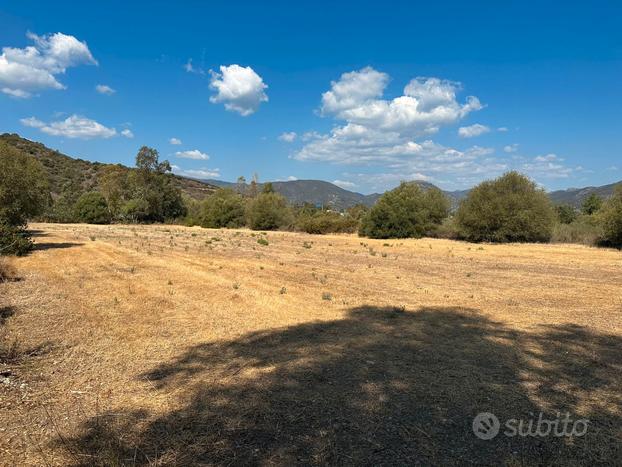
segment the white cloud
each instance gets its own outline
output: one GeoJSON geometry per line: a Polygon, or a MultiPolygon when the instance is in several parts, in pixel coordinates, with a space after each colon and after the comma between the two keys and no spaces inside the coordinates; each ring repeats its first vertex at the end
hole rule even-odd
{"type": "Polygon", "coordinates": [[[606,169],[609,171],[618,171],[619,169],[619,167],[617,166],[611,166],[606,169]]]}
{"type": "Polygon", "coordinates": [[[290,181],[294,181],[298,180],[298,178],[294,176],[291,176],[291,175],[287,177],[287,180],[290,181]]]}
{"type": "Polygon", "coordinates": [[[297,135],[295,132],[283,132],[278,138],[279,140],[290,143],[294,141],[296,139],[297,135]]]}
{"type": "Polygon", "coordinates": [[[34,92],[47,89],[66,89],[57,79],[55,75],[64,74],[67,68],[73,67],[83,64],[97,64],[86,43],[80,41],[73,36],[60,33],[38,36],[32,33],[26,35],[35,44],[22,48],[3,47],[0,57],[0,91],[13,97],[24,98],[31,97],[34,92]]]}
{"type": "Polygon", "coordinates": [[[389,76],[385,73],[379,72],[370,67],[366,67],[360,70],[342,74],[340,80],[331,82],[331,90],[326,92],[322,96],[322,105],[321,109],[322,113],[327,114],[337,113],[341,111],[354,108],[366,103],[373,99],[381,97],[389,80],[389,76]]]}
{"type": "Polygon", "coordinates": [[[183,169],[175,164],[171,166],[173,173],[181,176],[190,178],[201,179],[220,178],[220,169],[217,168],[213,169],[206,168],[194,169],[183,169]]]}
{"type": "Polygon", "coordinates": [[[518,150],[519,146],[519,145],[515,143],[513,144],[504,146],[503,151],[507,153],[514,153],[518,150]]]}
{"type": "Polygon", "coordinates": [[[181,145],[182,143],[182,141],[180,139],[173,137],[169,139],[169,143],[172,145],[181,145]]]}
{"type": "Polygon", "coordinates": [[[210,158],[207,154],[202,152],[197,149],[194,150],[180,151],[179,151],[175,153],[176,157],[183,158],[198,160],[207,160],[210,158]]]}
{"type": "Polygon", "coordinates": [[[120,132],[122,136],[123,136],[130,139],[134,138],[134,136],[133,132],[129,129],[125,129],[120,132]]]}
{"type": "Polygon", "coordinates": [[[333,184],[345,189],[347,189],[352,188],[356,186],[356,184],[350,181],[340,180],[333,180],[332,182],[333,184]]]}
{"type": "Polygon", "coordinates": [[[470,138],[482,135],[490,131],[490,127],[480,124],[474,124],[469,126],[464,127],[460,127],[458,131],[459,136],[463,138],[470,138]]]}
{"type": "Polygon", "coordinates": [[[508,128],[506,127],[501,127],[497,128],[497,131],[500,132],[507,132],[508,130],[508,128]]]}
{"type": "Polygon", "coordinates": [[[118,134],[114,128],[109,128],[93,120],[80,116],[74,114],[64,120],[46,123],[33,117],[21,119],[20,122],[25,126],[36,128],[47,134],[55,136],[64,136],[70,138],[90,139],[97,138],[109,138],[118,134]]]}
{"type": "Polygon", "coordinates": [[[193,65],[192,63],[192,59],[190,57],[184,66],[183,66],[185,71],[189,73],[193,73],[203,75],[205,74],[205,72],[202,68],[198,68],[193,65]]]}
{"type": "Polygon", "coordinates": [[[573,173],[582,171],[583,167],[569,167],[563,164],[564,159],[554,154],[545,154],[547,155],[536,156],[532,160],[522,164],[520,168],[521,170],[537,179],[538,178],[547,178],[552,179],[567,178],[573,174],[573,173]]]}
{"type": "Polygon", "coordinates": [[[107,85],[99,84],[95,86],[96,91],[101,94],[107,95],[111,95],[117,92],[116,91],[116,90],[107,85]]]}
{"type": "Polygon", "coordinates": [[[237,112],[243,116],[247,116],[257,111],[261,103],[269,100],[264,90],[268,87],[263,81],[261,77],[250,67],[242,67],[236,64],[226,66],[219,66],[220,73],[215,72],[210,70],[211,77],[210,87],[218,93],[210,98],[211,103],[224,103],[226,110],[237,112]]]}

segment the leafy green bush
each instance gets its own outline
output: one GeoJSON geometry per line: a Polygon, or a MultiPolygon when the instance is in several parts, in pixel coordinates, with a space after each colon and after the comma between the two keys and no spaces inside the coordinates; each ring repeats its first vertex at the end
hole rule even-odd
{"type": "Polygon", "coordinates": [[[255,198],[251,199],[247,206],[247,216],[249,227],[254,230],[275,230],[288,225],[292,220],[292,214],[285,198],[279,194],[275,193],[261,193],[255,198]]]}
{"type": "Polygon", "coordinates": [[[572,222],[567,224],[561,223],[556,223],[553,229],[551,240],[554,243],[576,243],[588,245],[595,245],[601,236],[601,229],[594,216],[584,215],[580,215],[572,222]]]}
{"type": "Polygon", "coordinates": [[[342,233],[351,233],[357,231],[359,224],[359,220],[352,217],[335,212],[319,210],[311,214],[304,213],[299,215],[296,220],[296,229],[312,234],[342,233]]]}
{"type": "Polygon", "coordinates": [[[111,216],[106,200],[102,194],[98,192],[89,192],[82,195],[75,204],[74,211],[76,219],[80,222],[95,224],[105,224],[110,222],[111,216]]]}
{"type": "Polygon", "coordinates": [[[578,216],[576,209],[572,206],[567,204],[563,204],[561,205],[556,205],[555,209],[559,222],[563,224],[570,224],[576,220],[578,216]]]}
{"type": "Polygon", "coordinates": [[[591,193],[588,197],[584,199],[581,208],[582,213],[587,215],[591,215],[597,212],[601,208],[603,203],[603,199],[595,193],[591,193]]]}
{"type": "Polygon", "coordinates": [[[430,189],[424,190],[415,183],[401,183],[399,187],[389,192],[385,193],[371,209],[363,219],[359,231],[360,235],[376,238],[418,238],[426,234],[430,234],[438,227],[449,212],[449,202],[439,189],[430,189]]]}
{"type": "Polygon", "coordinates": [[[211,228],[237,228],[245,225],[245,207],[243,198],[237,193],[230,189],[220,189],[204,200],[201,207],[199,217],[201,226],[211,228]]]}
{"type": "Polygon", "coordinates": [[[509,172],[501,177],[491,181],[485,181],[470,191],[468,195],[461,203],[456,213],[456,220],[462,237],[470,241],[511,242],[547,242],[551,237],[555,218],[555,214],[547,194],[525,176],[516,172],[509,172]]]}
{"type": "Polygon", "coordinates": [[[32,156],[23,153],[0,140],[0,224],[11,226],[24,226],[28,219],[41,213],[49,201],[49,194],[47,178],[41,164],[32,156]]]}
{"type": "Polygon", "coordinates": [[[607,245],[618,247],[622,247],[622,183],[616,186],[612,196],[605,202],[597,216],[602,229],[602,233],[601,242],[607,245]]]}
{"type": "Polygon", "coordinates": [[[14,255],[21,256],[26,254],[33,249],[33,243],[28,232],[24,228],[16,226],[11,226],[4,224],[0,224],[0,255],[14,255]]]}

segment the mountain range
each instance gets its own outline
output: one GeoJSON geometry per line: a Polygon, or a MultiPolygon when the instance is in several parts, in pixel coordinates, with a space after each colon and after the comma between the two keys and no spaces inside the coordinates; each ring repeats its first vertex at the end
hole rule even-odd
{"type": "MultiPolygon", "coordinates": [[[[39,159],[48,173],[52,195],[57,195],[68,182],[76,183],[85,191],[96,189],[98,172],[105,164],[70,157],[47,147],[40,143],[31,141],[14,134],[0,134],[0,140],[39,159]]],[[[309,203],[338,210],[346,209],[358,204],[373,205],[382,194],[376,193],[367,195],[347,190],[329,182],[318,180],[294,180],[292,181],[277,181],[271,182],[275,191],[283,195],[293,204],[309,203]]],[[[174,175],[175,182],[184,193],[196,199],[202,199],[222,187],[243,191],[248,190],[250,186],[219,180],[200,180],[174,175]]],[[[572,188],[550,192],[549,196],[555,204],[569,204],[578,208],[584,199],[593,192],[604,198],[612,194],[616,183],[596,187],[572,188]]],[[[445,195],[449,197],[455,207],[469,192],[469,190],[449,191],[442,190],[445,195]]],[[[432,183],[422,181],[414,181],[424,188],[435,187],[432,183]]],[[[263,184],[258,184],[258,190],[262,189],[263,184]]]]}

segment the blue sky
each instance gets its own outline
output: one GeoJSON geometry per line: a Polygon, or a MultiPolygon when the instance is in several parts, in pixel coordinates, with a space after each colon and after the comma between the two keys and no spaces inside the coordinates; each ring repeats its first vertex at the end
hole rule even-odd
{"type": "Polygon", "coordinates": [[[162,2],[61,2],[7,1],[0,6],[0,132],[15,132],[78,158],[131,165],[140,145],[156,147],[181,175],[229,180],[258,173],[260,180],[320,178],[363,193],[393,188],[400,180],[425,179],[447,189],[462,189],[511,169],[519,169],[549,189],[610,183],[622,179],[622,5],[618,2],[544,2],[162,2]]]}

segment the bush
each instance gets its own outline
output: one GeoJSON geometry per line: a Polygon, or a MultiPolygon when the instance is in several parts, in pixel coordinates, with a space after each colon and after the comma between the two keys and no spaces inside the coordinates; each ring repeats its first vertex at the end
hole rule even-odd
{"type": "Polygon", "coordinates": [[[555,217],[550,201],[544,190],[538,189],[535,184],[525,176],[516,172],[510,172],[497,179],[483,182],[469,192],[468,196],[461,202],[456,214],[456,219],[461,237],[470,241],[511,242],[546,242],[551,238],[555,217]]]}
{"type": "Polygon", "coordinates": [[[22,152],[0,141],[0,224],[11,226],[24,226],[28,219],[41,213],[49,201],[49,193],[46,175],[40,162],[33,157],[22,152]]]}
{"type": "Polygon", "coordinates": [[[591,193],[588,197],[584,199],[581,208],[582,213],[586,215],[591,215],[597,212],[601,208],[603,203],[603,199],[595,193],[591,193]]]}
{"type": "Polygon", "coordinates": [[[314,234],[341,233],[351,233],[357,231],[359,224],[359,220],[336,212],[317,210],[319,211],[309,214],[303,214],[299,215],[296,221],[296,228],[307,233],[314,234]]]}
{"type": "Polygon", "coordinates": [[[578,215],[576,210],[573,206],[566,204],[561,205],[556,205],[555,209],[559,222],[563,224],[570,224],[576,220],[578,215]]]}
{"type": "Polygon", "coordinates": [[[363,219],[359,231],[360,235],[376,238],[418,238],[424,235],[433,233],[447,215],[449,211],[449,202],[442,192],[436,188],[424,190],[415,183],[403,183],[397,188],[384,194],[370,210],[363,219]]]}
{"type": "Polygon", "coordinates": [[[4,224],[5,225],[0,224],[0,255],[14,255],[21,256],[26,254],[33,249],[33,242],[31,241],[29,233],[21,227],[11,226],[4,224]]]}
{"type": "Polygon", "coordinates": [[[201,207],[199,217],[201,226],[211,228],[235,228],[242,227],[245,223],[245,208],[243,198],[237,193],[230,189],[218,189],[215,193],[204,200],[201,207]]]}
{"type": "Polygon", "coordinates": [[[75,217],[80,222],[95,224],[105,224],[110,222],[111,216],[106,200],[102,194],[98,192],[90,192],[82,195],[78,200],[74,208],[75,217]]]}
{"type": "Polygon", "coordinates": [[[608,199],[602,207],[597,217],[602,229],[602,234],[601,241],[608,246],[622,247],[622,184],[619,184],[615,189],[612,197],[608,199]]]}
{"type": "Polygon", "coordinates": [[[292,215],[289,207],[284,197],[276,193],[262,193],[250,201],[247,207],[247,217],[250,228],[254,230],[274,230],[288,225],[292,219],[292,215]]]}
{"type": "Polygon", "coordinates": [[[601,236],[601,230],[593,216],[582,215],[577,217],[574,221],[568,224],[558,223],[554,226],[551,239],[552,243],[576,243],[588,245],[595,245],[601,236]]]}

